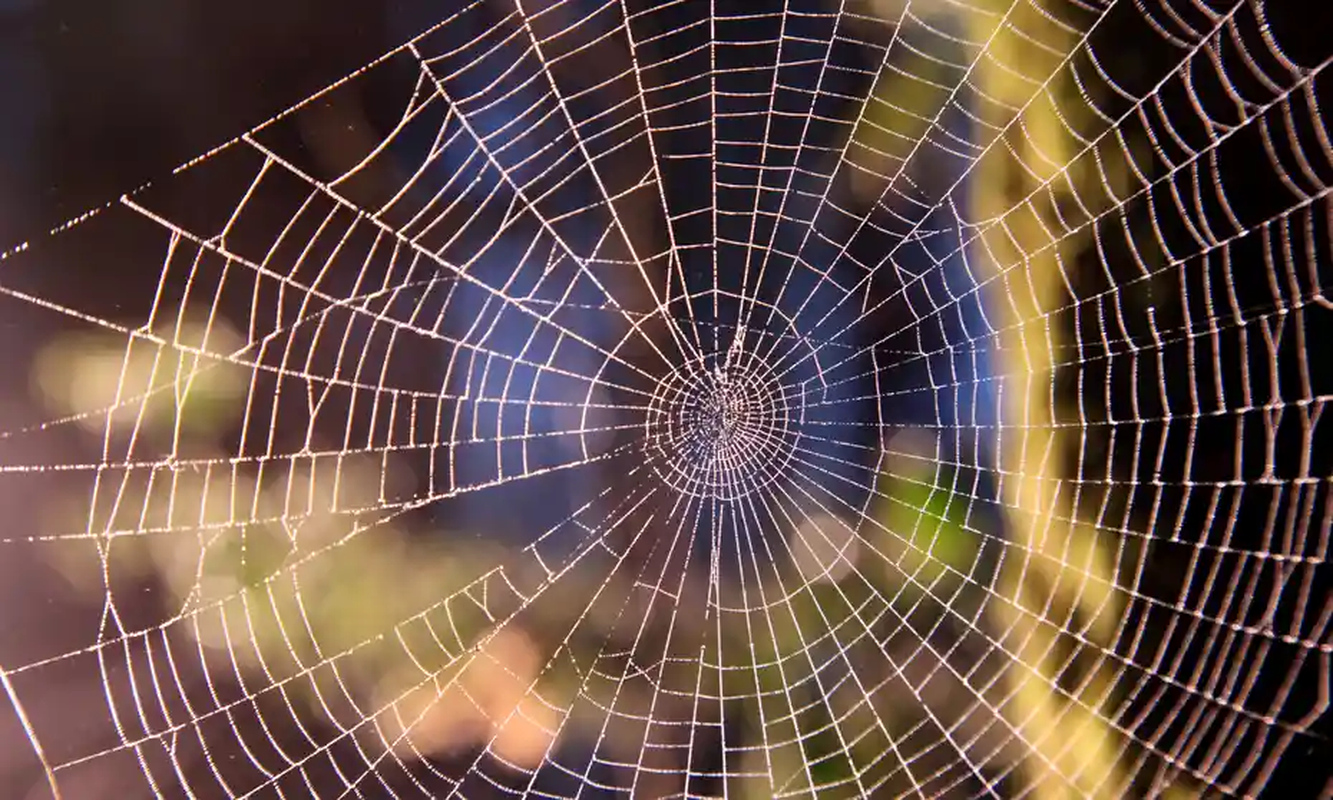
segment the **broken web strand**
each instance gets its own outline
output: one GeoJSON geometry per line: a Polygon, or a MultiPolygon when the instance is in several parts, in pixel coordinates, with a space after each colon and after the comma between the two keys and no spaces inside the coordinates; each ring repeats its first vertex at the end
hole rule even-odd
{"type": "MultiPolygon", "coordinates": [[[[603,199],[611,211],[614,225],[629,244],[636,269],[650,293],[659,313],[664,309],[663,302],[657,298],[656,291],[637,254],[633,250],[634,245],[619,218],[598,173],[596,166],[588,159],[588,170],[596,182],[603,199]]],[[[408,50],[421,62],[422,72],[431,79],[439,96],[452,107],[454,103],[438,78],[434,76],[427,59],[422,56],[415,44],[408,44],[408,50]]],[[[469,127],[465,116],[460,115],[463,126],[476,142],[488,160],[512,186],[509,173],[489,151],[486,140],[469,127]]],[[[580,150],[587,157],[587,149],[578,135],[579,126],[573,122],[554,81],[547,72],[547,78],[576,139],[580,150]]],[[[583,265],[582,274],[588,277],[608,299],[612,306],[619,310],[619,304],[609,291],[587,267],[583,265]]],[[[540,60],[540,47],[520,8],[517,13],[524,22],[524,27],[540,60]]],[[[668,325],[670,332],[678,344],[684,342],[676,325],[668,325]]],[[[647,337],[647,342],[665,362],[670,363],[666,355],[657,350],[657,344],[647,337]]],[[[514,186],[519,199],[530,205],[521,187],[514,186]]],[[[557,242],[563,244],[564,240],[551,231],[557,242]]],[[[570,249],[569,256],[578,259],[570,249]]],[[[549,222],[542,220],[543,224],[549,227],[549,222]]]]}
{"type": "MultiPolygon", "coordinates": [[[[354,792],[358,783],[373,776],[378,762],[382,759],[388,757],[391,751],[387,752],[373,763],[367,764],[366,771],[348,785],[345,793],[354,792]]],[[[493,638],[504,629],[509,620],[501,620],[488,636],[482,638],[474,648],[471,658],[476,658],[481,655],[480,650],[488,640],[493,638]]],[[[492,737],[487,743],[485,748],[472,763],[472,769],[477,769],[483,757],[491,752],[490,748],[494,746],[496,737],[492,737]]],[[[568,646],[569,642],[567,637],[556,649],[551,658],[543,667],[543,672],[548,669],[561,654],[562,649],[568,646]]],[[[424,712],[414,720],[405,726],[400,738],[410,736],[413,727],[421,722],[427,712],[424,712]]],[[[613,571],[599,587],[591,602],[595,603],[602,593],[612,582],[613,571]]],[[[497,720],[497,727],[501,728],[512,720],[514,714],[521,714],[521,704],[516,706],[511,715],[503,720],[497,720]]],[[[597,536],[593,534],[589,536],[588,552],[602,545],[597,541],[597,536]]],[[[524,697],[532,696],[538,687],[536,681],[524,688],[524,697]]],[[[644,502],[651,496],[653,491],[651,487],[634,505],[644,502]]],[[[456,795],[462,785],[460,781],[454,788],[451,796],[456,795]]],[[[432,675],[425,680],[433,685],[436,677],[432,675]]],[[[440,688],[441,693],[448,690],[453,684],[452,683],[440,688]]],[[[617,563],[617,567],[624,563],[624,555],[622,554],[617,563]]],[[[497,668],[504,669],[506,665],[496,662],[497,668]]],[[[538,695],[537,697],[538,702],[545,702],[538,695]]],[[[537,771],[533,770],[533,780],[536,776],[537,771]]],[[[558,579],[559,575],[553,575],[552,579],[558,579]]],[[[558,735],[560,728],[553,732],[558,735]]],[[[573,568],[572,563],[566,568],[573,568]]],[[[531,781],[528,786],[531,788],[531,781]]]]}

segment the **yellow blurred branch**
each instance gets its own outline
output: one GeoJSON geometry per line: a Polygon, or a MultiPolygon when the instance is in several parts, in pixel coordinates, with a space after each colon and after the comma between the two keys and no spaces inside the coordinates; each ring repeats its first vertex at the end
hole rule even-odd
{"type": "Polygon", "coordinates": [[[1113,703],[1113,681],[1102,657],[1066,698],[1056,687],[1069,658],[1058,646],[1061,636],[1085,629],[1089,647],[1110,649],[1124,607],[1115,586],[1113,554],[1092,526],[1077,522],[1059,470],[1070,443],[1056,427],[1056,359],[1065,335],[1050,315],[1069,302],[1064,257],[1083,246],[1078,237],[1066,235],[1053,210],[1087,183],[1078,170],[1079,143],[1069,127],[1082,121],[1080,102],[1060,103],[1059,69],[1078,42],[1075,32],[1051,19],[1040,0],[993,0],[989,9],[966,15],[970,41],[985,45],[977,63],[983,120],[1001,134],[976,166],[973,196],[974,219],[984,228],[977,250],[993,270],[991,319],[998,332],[1004,404],[999,458],[1011,534],[1023,557],[1006,565],[1002,594],[1017,601],[992,603],[1006,648],[1037,671],[1010,670],[1014,696],[1006,711],[1031,748],[1026,767],[1037,798],[1119,797],[1128,789],[1129,777],[1121,762],[1122,738],[1105,715],[1113,703]]]}

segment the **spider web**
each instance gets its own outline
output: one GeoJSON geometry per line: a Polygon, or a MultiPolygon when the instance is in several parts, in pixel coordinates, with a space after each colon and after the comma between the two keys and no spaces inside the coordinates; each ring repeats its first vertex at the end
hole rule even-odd
{"type": "Polygon", "coordinates": [[[35,368],[51,413],[0,438],[0,484],[60,484],[67,498],[45,531],[6,533],[6,546],[33,545],[103,608],[99,625],[79,641],[0,666],[6,692],[51,792],[68,797],[103,765],[132,761],[142,789],[161,796],[829,795],[1018,796],[1051,788],[1109,796],[1202,790],[1248,795],[1315,763],[1329,683],[1329,434],[1318,424],[1331,386],[1317,353],[1326,329],[1333,145],[1319,109],[1328,57],[1295,52],[1268,4],[1150,2],[743,4],[689,0],[653,6],[568,1],[470,4],[264,125],[0,258],[0,296],[8,309],[54,316],[80,334],[35,368]],[[137,303],[111,308],[60,285],[30,290],[32,264],[96,251],[133,286],[137,303]],[[37,682],[79,670],[97,674],[98,695],[76,715],[97,737],[68,736],[72,711],[37,682]],[[319,124],[372,93],[381,107],[332,157],[318,142],[319,124]],[[1052,699],[1055,720],[1084,719],[1063,743],[1024,704],[1034,683],[1052,699]],[[96,444],[93,458],[52,462],[42,448],[72,430],[96,444]],[[995,159],[1020,176],[996,209],[981,201],[995,159]],[[1118,768],[1096,766],[1081,737],[1107,743],[1118,768]],[[1028,532],[1029,485],[1053,499],[1028,532]],[[1050,545],[1062,522],[1097,546],[1050,545]],[[1141,65],[1124,68],[1125,41],[1142,42],[1141,65]]]}

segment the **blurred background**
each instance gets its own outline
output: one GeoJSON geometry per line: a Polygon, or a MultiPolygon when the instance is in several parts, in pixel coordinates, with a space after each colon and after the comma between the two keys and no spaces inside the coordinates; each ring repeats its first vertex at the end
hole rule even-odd
{"type": "Polygon", "coordinates": [[[1324,364],[1333,146],[1321,111],[1330,52],[1307,5],[1282,2],[689,2],[289,0],[0,1],[0,511],[0,787],[6,797],[461,796],[1322,796],[1328,784],[1330,437],[1320,417],[1332,383],[1324,364]]]}

